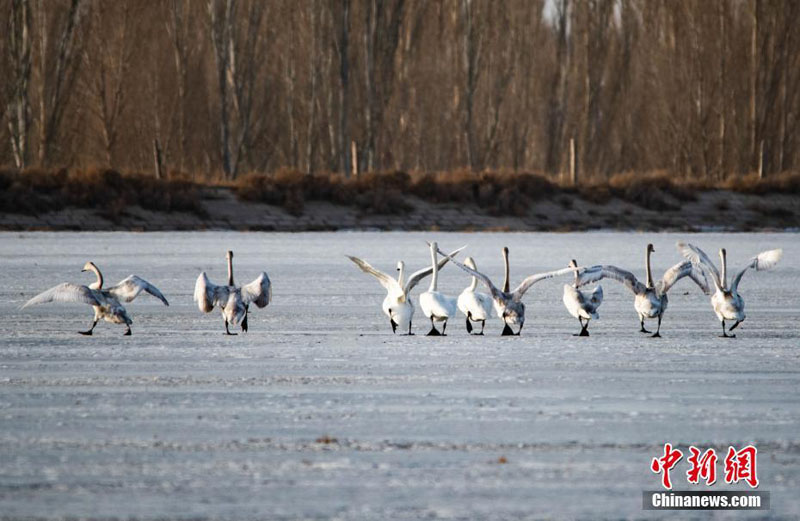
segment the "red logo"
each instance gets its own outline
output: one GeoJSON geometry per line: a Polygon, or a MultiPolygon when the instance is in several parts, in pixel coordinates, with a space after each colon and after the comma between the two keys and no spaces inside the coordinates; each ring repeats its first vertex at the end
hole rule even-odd
{"type": "MultiPolygon", "coordinates": [[[[725,483],[732,484],[743,481],[753,488],[757,487],[759,483],[756,469],[757,449],[753,445],[749,445],[738,451],[733,446],[729,447],[724,461],[725,467],[725,483]]],[[[714,449],[710,448],[704,451],[694,446],[690,446],[687,461],[689,467],[686,473],[688,483],[699,484],[702,478],[706,486],[712,486],[716,481],[716,470],[718,457],[714,449]]],[[[669,443],[665,443],[662,457],[653,458],[651,462],[651,472],[661,474],[662,486],[666,489],[672,489],[670,472],[683,457],[682,451],[674,447],[669,443]]]]}

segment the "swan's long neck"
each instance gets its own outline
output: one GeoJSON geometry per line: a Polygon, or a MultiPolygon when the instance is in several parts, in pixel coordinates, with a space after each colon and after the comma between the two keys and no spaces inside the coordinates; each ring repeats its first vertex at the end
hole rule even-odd
{"type": "Polygon", "coordinates": [[[471,291],[475,291],[477,289],[478,281],[477,277],[473,276],[472,277],[471,283],[468,289],[471,291]]]}
{"type": "Polygon", "coordinates": [[[648,246],[646,253],[646,280],[647,288],[652,288],[654,287],[651,270],[651,264],[650,260],[651,256],[651,250],[648,246]]]}
{"type": "MultiPolygon", "coordinates": [[[[578,286],[579,280],[579,275],[578,270],[574,270],[574,285],[577,289],[578,286]]],[[[574,259],[572,259],[568,266],[572,268],[577,268],[577,263],[574,259]]]]}
{"type": "Polygon", "coordinates": [[[97,278],[96,282],[89,286],[92,289],[102,289],[103,284],[104,280],[102,275],[99,269],[93,264],[90,265],[90,270],[94,272],[97,278]]]}
{"type": "Polygon", "coordinates": [[[232,263],[232,258],[233,256],[231,252],[228,252],[227,258],[228,280],[228,285],[230,286],[234,286],[233,270],[232,263]]]}
{"type": "Polygon", "coordinates": [[[432,268],[432,277],[430,286],[429,291],[436,291],[438,282],[438,267],[436,251],[436,246],[432,244],[430,250],[431,254],[432,268]]]}
{"type": "Polygon", "coordinates": [[[720,250],[721,268],[721,280],[723,288],[727,288],[727,268],[726,255],[726,251],[724,248],[720,250]]]}
{"type": "Polygon", "coordinates": [[[504,275],[503,292],[509,293],[510,289],[510,283],[509,276],[510,272],[509,267],[508,248],[503,248],[504,271],[504,275]]]}

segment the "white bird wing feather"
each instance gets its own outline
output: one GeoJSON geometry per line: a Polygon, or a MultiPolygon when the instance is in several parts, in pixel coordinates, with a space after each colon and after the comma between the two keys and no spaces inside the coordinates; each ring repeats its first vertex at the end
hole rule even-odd
{"type": "Polygon", "coordinates": [[[771,269],[773,267],[781,260],[783,253],[783,249],[776,249],[759,253],[756,257],[752,258],[750,262],[739,272],[733,280],[731,286],[731,291],[736,292],[741,278],[748,269],[753,268],[759,271],[771,269]]]}
{"type": "Polygon", "coordinates": [[[223,305],[227,302],[229,294],[229,290],[227,286],[219,286],[210,282],[205,272],[201,272],[196,282],[194,294],[194,299],[197,303],[200,310],[207,313],[211,311],[216,305],[223,305]]]}
{"type": "Polygon", "coordinates": [[[708,295],[710,292],[705,271],[695,266],[692,262],[687,260],[676,264],[667,270],[664,274],[661,280],[656,283],[656,290],[659,295],[667,294],[671,287],[681,279],[688,276],[700,287],[704,294],[708,295]]]}
{"type": "Polygon", "coordinates": [[[577,282],[575,285],[576,289],[588,284],[599,281],[603,278],[603,265],[595,265],[595,266],[579,268],[574,268],[577,272],[577,282]]]}
{"type": "Polygon", "coordinates": [[[131,302],[143,291],[161,300],[165,305],[169,306],[169,303],[160,290],[145,280],[135,275],[131,275],[121,281],[115,286],[105,290],[122,302],[131,302]]]}
{"type": "MultiPolygon", "coordinates": [[[[404,292],[405,290],[406,296],[422,279],[431,274],[433,270],[432,266],[428,266],[413,273],[409,278],[405,285],[404,292]]],[[[445,264],[452,258],[455,256],[467,246],[463,246],[446,255],[439,250],[444,259],[437,262],[438,269],[442,269],[445,264]]]]}
{"type": "Polygon", "coordinates": [[[245,304],[254,303],[261,309],[266,306],[271,302],[272,294],[271,282],[266,272],[262,272],[257,279],[241,287],[241,295],[245,304]]]}
{"type": "Polygon", "coordinates": [[[504,299],[503,292],[493,285],[490,279],[482,273],[466,266],[443,252],[439,248],[438,253],[452,261],[457,266],[469,274],[477,278],[488,288],[493,299],[504,299]]]}
{"type": "Polygon", "coordinates": [[[520,301],[527,290],[536,283],[543,280],[567,274],[573,274],[576,268],[568,267],[558,270],[531,275],[523,280],[518,287],[513,290],[511,294],[512,298],[516,301],[520,301]]]}
{"type": "Polygon", "coordinates": [[[689,243],[684,243],[679,241],[676,245],[680,253],[694,264],[700,266],[705,272],[706,270],[710,273],[716,288],[722,290],[722,283],[720,274],[717,268],[703,250],[689,243]]]}
{"type": "Polygon", "coordinates": [[[646,286],[637,279],[631,272],[624,270],[612,265],[602,265],[602,270],[603,278],[608,278],[621,283],[633,293],[636,295],[646,292],[646,286]]]}
{"type": "Polygon", "coordinates": [[[387,291],[391,295],[399,297],[404,295],[403,289],[396,280],[387,274],[373,267],[365,261],[359,258],[347,255],[347,257],[359,267],[364,272],[374,276],[387,291]]]}
{"type": "Polygon", "coordinates": [[[62,283],[39,294],[27,301],[22,307],[23,309],[30,306],[53,302],[65,302],[82,303],[94,306],[100,304],[92,289],[84,285],[78,285],[70,283],[62,283]]]}

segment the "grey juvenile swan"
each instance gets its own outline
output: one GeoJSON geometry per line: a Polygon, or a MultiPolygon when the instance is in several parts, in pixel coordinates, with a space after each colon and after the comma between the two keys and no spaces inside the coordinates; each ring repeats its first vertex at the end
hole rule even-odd
{"type": "Polygon", "coordinates": [[[228,285],[220,286],[211,283],[205,272],[201,272],[196,282],[194,296],[200,310],[206,313],[211,311],[216,307],[220,308],[225,324],[226,335],[236,335],[229,331],[229,324],[234,325],[241,323],[241,328],[244,333],[248,331],[247,315],[249,311],[249,306],[252,302],[261,309],[270,303],[272,297],[271,282],[266,272],[262,272],[253,282],[237,288],[234,283],[232,263],[233,252],[229,250],[226,254],[228,274],[228,285]]]}
{"type": "Polygon", "coordinates": [[[738,293],[738,286],[742,277],[748,269],[753,268],[758,271],[770,269],[776,265],[782,257],[783,249],[765,251],[752,258],[748,263],[734,278],[729,287],[727,283],[727,272],[726,251],[723,247],[719,252],[721,263],[721,273],[701,249],[691,244],[678,242],[677,247],[681,254],[688,259],[695,265],[699,265],[701,269],[710,273],[716,289],[710,300],[714,311],[722,325],[722,337],[735,337],[735,335],[728,335],[725,330],[725,320],[735,320],[734,324],[729,328],[728,332],[733,331],[746,317],[744,310],[744,300],[738,293]]]}
{"type": "MultiPolygon", "coordinates": [[[[454,264],[469,274],[479,279],[489,290],[492,297],[496,313],[504,321],[504,328],[502,332],[502,336],[514,335],[519,336],[525,321],[525,305],[522,301],[522,297],[533,285],[539,281],[574,272],[574,268],[566,268],[559,270],[531,275],[522,281],[514,291],[509,291],[509,277],[508,248],[503,248],[505,274],[504,289],[498,289],[487,276],[451,258],[454,264]],[[519,326],[519,330],[515,334],[510,326],[519,326]]],[[[439,254],[447,256],[440,249],[439,254]]]]}
{"type": "Polygon", "coordinates": [[[646,279],[645,283],[640,282],[631,272],[609,265],[599,265],[581,270],[577,287],[605,278],[609,278],[620,282],[635,295],[634,306],[640,319],[640,333],[650,333],[644,326],[644,319],[658,318],[658,328],[652,337],[660,337],[660,327],[663,315],[668,305],[667,293],[672,286],[681,279],[688,276],[698,285],[705,294],[710,293],[706,278],[702,270],[694,268],[691,262],[684,261],[673,266],[665,272],[661,280],[654,284],[651,272],[650,261],[651,253],[655,251],[652,244],[648,244],[646,251],[646,279]]]}
{"type": "Polygon", "coordinates": [[[69,283],[63,283],[39,294],[28,301],[22,307],[23,309],[33,305],[54,302],[71,302],[88,304],[92,306],[94,311],[94,318],[90,329],[78,332],[84,335],[92,335],[93,330],[100,319],[117,324],[126,324],[126,330],[124,335],[131,335],[131,328],[132,320],[121,302],[132,302],[143,290],[159,299],[168,307],[168,301],[159,290],[148,282],[135,275],[131,275],[120,282],[115,286],[107,289],[102,288],[104,280],[99,268],[92,262],[87,262],[81,272],[91,271],[95,273],[97,280],[88,286],[69,283]]]}

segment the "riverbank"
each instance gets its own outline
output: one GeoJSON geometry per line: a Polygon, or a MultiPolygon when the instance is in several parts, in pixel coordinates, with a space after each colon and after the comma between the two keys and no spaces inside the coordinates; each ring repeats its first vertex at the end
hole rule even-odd
{"type": "Polygon", "coordinates": [[[299,216],[283,206],[239,199],[234,188],[207,187],[202,189],[194,211],[160,211],[129,205],[112,216],[106,210],[66,206],[55,211],[31,213],[0,212],[0,230],[168,231],[205,229],[267,231],[398,230],[495,231],[574,231],[598,229],[657,231],[692,231],[713,230],[736,231],[781,230],[800,227],[800,196],[793,194],[754,195],[725,190],[698,191],[690,201],[667,195],[657,211],[614,196],[595,202],[564,193],[529,202],[526,214],[518,216],[491,215],[486,209],[471,203],[433,203],[414,196],[404,197],[406,207],[402,213],[386,215],[363,212],[359,207],[320,201],[306,201],[299,216]]]}

